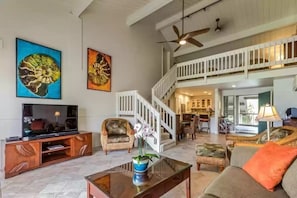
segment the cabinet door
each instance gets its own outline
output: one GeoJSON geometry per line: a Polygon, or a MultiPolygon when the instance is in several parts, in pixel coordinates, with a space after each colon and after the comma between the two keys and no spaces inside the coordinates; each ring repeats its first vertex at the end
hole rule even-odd
{"type": "Polygon", "coordinates": [[[207,99],[207,108],[212,106],[212,102],[211,99],[207,99]]]}
{"type": "Polygon", "coordinates": [[[83,134],[80,134],[73,137],[73,145],[74,156],[77,157],[77,156],[90,155],[92,154],[92,133],[87,133],[83,134]]]}
{"type": "Polygon", "coordinates": [[[40,163],[40,143],[36,142],[19,142],[21,143],[6,144],[5,153],[5,176],[6,178],[11,176],[16,175],[27,170],[33,169],[38,167],[40,163]]]}

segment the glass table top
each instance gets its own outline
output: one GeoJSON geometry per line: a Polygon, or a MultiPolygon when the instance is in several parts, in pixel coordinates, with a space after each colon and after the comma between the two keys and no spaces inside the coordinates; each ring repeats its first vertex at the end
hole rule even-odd
{"type": "Polygon", "coordinates": [[[103,192],[109,197],[133,197],[138,195],[156,186],[163,181],[173,176],[178,174],[183,171],[190,168],[193,165],[183,162],[162,156],[157,161],[151,162],[147,171],[142,173],[137,173],[133,171],[133,167],[132,160],[128,163],[100,172],[90,175],[85,177],[88,181],[98,188],[103,192]]]}

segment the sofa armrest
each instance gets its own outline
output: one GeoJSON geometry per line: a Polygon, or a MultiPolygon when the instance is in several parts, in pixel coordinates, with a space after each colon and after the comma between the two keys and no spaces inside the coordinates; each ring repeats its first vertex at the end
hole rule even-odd
{"type": "Polygon", "coordinates": [[[242,168],[245,163],[252,157],[259,148],[259,147],[241,146],[236,146],[232,151],[231,159],[230,161],[230,165],[233,166],[237,167],[242,168]]]}

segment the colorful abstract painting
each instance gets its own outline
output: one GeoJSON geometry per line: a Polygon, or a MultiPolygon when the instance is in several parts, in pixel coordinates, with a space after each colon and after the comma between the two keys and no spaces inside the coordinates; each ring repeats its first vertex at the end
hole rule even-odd
{"type": "Polygon", "coordinates": [[[111,56],[108,55],[97,51],[93,49],[88,48],[87,61],[88,59],[87,65],[88,69],[87,84],[87,88],[89,89],[105,91],[111,92],[111,56]]]}
{"type": "Polygon", "coordinates": [[[57,50],[28,41],[22,39],[16,38],[16,93],[17,97],[39,98],[52,99],[61,99],[61,51],[57,50]]]}

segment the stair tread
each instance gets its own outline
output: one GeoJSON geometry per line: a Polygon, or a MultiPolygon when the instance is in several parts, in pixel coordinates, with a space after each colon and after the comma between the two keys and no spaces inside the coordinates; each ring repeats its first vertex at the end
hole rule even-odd
{"type": "Polygon", "coordinates": [[[167,140],[163,140],[159,143],[162,144],[169,144],[175,142],[174,140],[170,139],[165,139],[167,140]]]}

